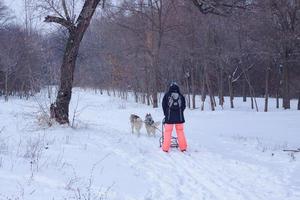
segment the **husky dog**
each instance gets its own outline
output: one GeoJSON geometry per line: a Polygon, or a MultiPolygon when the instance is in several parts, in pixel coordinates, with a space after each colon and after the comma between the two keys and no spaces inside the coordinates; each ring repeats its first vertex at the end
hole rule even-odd
{"type": "Polygon", "coordinates": [[[133,135],[134,133],[134,129],[137,133],[139,137],[140,135],[140,131],[142,127],[143,123],[143,121],[138,115],[132,114],[130,116],[130,120],[132,132],[133,135]]]}
{"type": "Polygon", "coordinates": [[[154,122],[154,121],[150,113],[147,113],[145,117],[145,122],[144,120],[146,130],[148,135],[149,136],[153,135],[155,138],[156,134],[155,136],[156,132],[156,129],[158,129],[158,127],[160,124],[160,122],[154,122]]]}

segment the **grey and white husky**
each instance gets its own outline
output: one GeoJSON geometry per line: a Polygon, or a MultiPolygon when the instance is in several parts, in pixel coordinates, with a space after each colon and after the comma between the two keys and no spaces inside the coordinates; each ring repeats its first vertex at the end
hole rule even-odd
{"type": "Polygon", "coordinates": [[[145,117],[145,122],[144,120],[146,130],[148,135],[149,136],[153,135],[155,138],[156,134],[156,129],[157,131],[160,124],[160,122],[154,122],[154,121],[150,113],[147,113],[145,117]]]}
{"type": "Polygon", "coordinates": [[[137,131],[138,136],[140,136],[140,131],[142,127],[143,123],[143,121],[138,115],[132,114],[130,116],[130,121],[132,132],[133,135],[135,131],[136,133],[137,131]]]}

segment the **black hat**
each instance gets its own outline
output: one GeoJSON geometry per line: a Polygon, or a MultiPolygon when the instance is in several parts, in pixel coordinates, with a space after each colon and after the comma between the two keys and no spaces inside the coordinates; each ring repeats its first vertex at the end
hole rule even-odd
{"type": "Polygon", "coordinates": [[[179,87],[177,83],[176,82],[172,82],[169,87],[169,91],[172,92],[179,92],[179,87]]]}

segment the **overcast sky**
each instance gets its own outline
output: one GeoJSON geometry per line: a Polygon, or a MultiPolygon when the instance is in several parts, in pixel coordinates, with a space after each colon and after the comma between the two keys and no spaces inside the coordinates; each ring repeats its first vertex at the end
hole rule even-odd
{"type": "Polygon", "coordinates": [[[5,5],[6,5],[12,10],[14,15],[19,18],[24,18],[24,14],[23,3],[24,0],[4,0],[5,5]]]}
{"type": "MultiPolygon", "coordinates": [[[[5,5],[12,11],[11,15],[15,16],[14,21],[14,22],[18,24],[23,25],[25,24],[25,17],[24,4],[24,0],[4,0],[5,5]]],[[[48,26],[45,22],[44,24],[43,21],[41,17],[36,17],[32,25],[34,29],[36,29],[42,32],[43,32],[46,30],[51,30],[49,24],[48,26]]]]}
{"type": "MultiPolygon", "coordinates": [[[[14,22],[15,20],[15,23],[23,25],[25,24],[25,17],[24,0],[3,0],[6,6],[8,6],[12,13],[15,17],[14,22]]],[[[57,25],[51,24],[52,25],[43,22],[45,16],[35,16],[34,18],[34,22],[32,25],[33,28],[42,32],[48,32],[50,29],[50,31],[55,27],[57,27],[57,25]]],[[[81,8],[81,3],[79,3],[78,5],[77,3],[77,9],[79,13],[81,8]]],[[[35,1],[40,1],[38,0],[37,0],[35,1]]],[[[121,0],[117,0],[119,1],[121,0]]]]}
{"type": "MultiPolygon", "coordinates": [[[[16,24],[23,25],[25,24],[25,16],[24,1],[26,0],[3,0],[6,6],[12,11],[11,15],[15,16],[14,21],[16,24]]],[[[32,28],[40,32],[40,33],[44,33],[46,34],[56,29],[59,25],[52,23],[47,23],[43,22],[45,16],[41,16],[38,12],[35,12],[34,21],[32,25],[32,28]]],[[[83,1],[79,0],[77,0],[77,5],[75,9],[77,10],[77,15],[78,15],[82,7],[82,5],[83,1]]],[[[123,1],[121,0],[112,0],[113,4],[117,4],[123,1]]],[[[33,0],[36,1],[41,1],[39,0],[33,0]]]]}

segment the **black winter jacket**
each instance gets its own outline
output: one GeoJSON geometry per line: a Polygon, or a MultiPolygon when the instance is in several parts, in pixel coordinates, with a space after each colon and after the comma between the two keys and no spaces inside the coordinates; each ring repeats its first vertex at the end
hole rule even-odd
{"type": "Polygon", "coordinates": [[[183,123],[185,122],[184,115],[183,113],[186,107],[186,104],[184,96],[180,93],[179,87],[176,85],[171,85],[168,92],[164,95],[162,103],[163,110],[165,118],[165,123],[170,124],[174,124],[183,123]],[[178,93],[181,100],[181,105],[179,109],[170,109],[169,104],[169,100],[171,97],[172,93],[178,93]]]}

